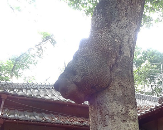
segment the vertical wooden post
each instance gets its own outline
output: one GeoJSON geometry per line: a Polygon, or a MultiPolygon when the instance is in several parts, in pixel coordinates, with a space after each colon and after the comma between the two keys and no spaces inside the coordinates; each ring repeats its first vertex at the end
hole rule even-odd
{"type": "Polygon", "coordinates": [[[3,109],[4,104],[7,97],[7,95],[3,94],[2,93],[1,98],[2,100],[0,110],[0,116],[1,116],[3,109]]]}

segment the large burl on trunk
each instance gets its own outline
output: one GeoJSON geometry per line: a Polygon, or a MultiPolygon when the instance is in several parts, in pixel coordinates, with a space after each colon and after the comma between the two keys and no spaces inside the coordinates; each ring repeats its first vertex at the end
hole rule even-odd
{"type": "Polygon", "coordinates": [[[136,39],[137,34],[140,27],[142,16],[144,4],[144,0],[100,0],[95,9],[93,14],[92,21],[91,30],[89,38],[81,41],[78,51],[75,54],[72,61],[68,64],[64,72],[60,76],[54,86],[56,90],[60,92],[63,97],[70,99],[78,103],[82,103],[85,101],[89,101],[90,121],[90,126],[92,130],[137,130],[138,128],[136,105],[134,88],[133,67],[133,58],[136,39]]]}

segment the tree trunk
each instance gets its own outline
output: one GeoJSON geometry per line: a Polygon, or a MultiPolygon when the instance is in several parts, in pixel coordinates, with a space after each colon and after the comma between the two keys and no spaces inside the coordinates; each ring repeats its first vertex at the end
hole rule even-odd
{"type": "Polygon", "coordinates": [[[82,103],[87,100],[89,101],[90,121],[90,126],[91,130],[138,130],[138,123],[137,114],[134,85],[133,68],[133,61],[135,45],[137,37],[138,32],[140,27],[142,17],[144,5],[144,0],[100,0],[95,9],[93,15],[92,20],[90,37],[84,40],[80,43],[79,50],[75,54],[72,61],[69,63],[54,85],[54,88],[61,93],[63,97],[70,99],[78,103],[82,103]]]}
{"type": "Polygon", "coordinates": [[[108,45],[112,45],[110,47],[112,52],[109,57],[108,61],[114,59],[114,64],[110,68],[112,81],[109,86],[104,90],[97,93],[92,96],[89,101],[90,125],[91,130],[138,130],[137,107],[135,97],[134,81],[133,72],[133,62],[134,50],[138,32],[140,27],[143,12],[144,4],[144,0],[101,0],[95,9],[94,14],[92,18],[92,27],[90,36],[97,40],[100,36],[102,42],[106,40],[108,45]],[[115,51],[118,55],[115,57],[115,51]],[[107,40],[109,36],[110,41],[107,40]],[[112,56],[112,59],[109,58],[112,56]]]}

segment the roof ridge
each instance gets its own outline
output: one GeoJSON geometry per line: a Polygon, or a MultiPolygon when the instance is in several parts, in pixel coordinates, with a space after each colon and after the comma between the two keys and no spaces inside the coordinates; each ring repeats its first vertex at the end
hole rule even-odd
{"type": "Polygon", "coordinates": [[[136,99],[145,100],[156,102],[158,102],[159,98],[159,97],[148,95],[137,93],[135,93],[135,97],[136,99]]]}
{"type": "Polygon", "coordinates": [[[19,83],[5,82],[0,82],[0,88],[5,88],[3,87],[8,88],[16,88],[14,89],[20,88],[18,89],[23,88],[33,88],[31,89],[38,88],[42,88],[40,89],[48,88],[52,88],[53,89],[54,88],[53,84],[47,83],[19,83]]]}

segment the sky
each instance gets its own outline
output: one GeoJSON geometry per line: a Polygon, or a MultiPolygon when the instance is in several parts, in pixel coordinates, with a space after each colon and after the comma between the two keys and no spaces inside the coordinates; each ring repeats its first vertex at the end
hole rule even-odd
{"type": "MultiPolygon", "coordinates": [[[[88,38],[90,29],[91,18],[84,15],[84,13],[79,11],[75,11],[66,5],[67,4],[58,0],[40,0],[33,4],[27,4],[21,0],[21,3],[14,0],[8,0],[8,4],[6,0],[0,0],[0,14],[1,18],[0,23],[0,60],[4,61],[5,60],[13,55],[19,55],[40,42],[41,41],[41,37],[38,32],[47,32],[53,34],[57,43],[53,48],[49,43],[47,46],[46,52],[44,55],[43,59],[39,60],[38,66],[32,68],[26,72],[26,76],[34,76],[37,82],[55,82],[60,74],[64,69],[64,63],[68,63],[72,59],[73,55],[78,48],[79,43],[82,38],[88,38]],[[21,11],[20,12],[12,10],[9,5],[16,7],[20,6],[21,11]]],[[[163,41],[162,37],[163,31],[163,23],[158,25],[151,28],[142,28],[138,35],[137,45],[143,49],[152,48],[163,52],[163,41]]],[[[23,82],[23,80],[15,80],[15,82],[23,82]]]]}
{"type": "Polygon", "coordinates": [[[138,36],[137,42],[137,46],[140,47],[145,50],[146,49],[151,49],[149,48],[157,50],[161,52],[163,52],[163,40],[162,35],[163,37],[162,33],[163,35],[163,23],[159,23],[161,24],[153,25],[153,27],[147,28],[142,28],[139,33],[138,36]]]}

